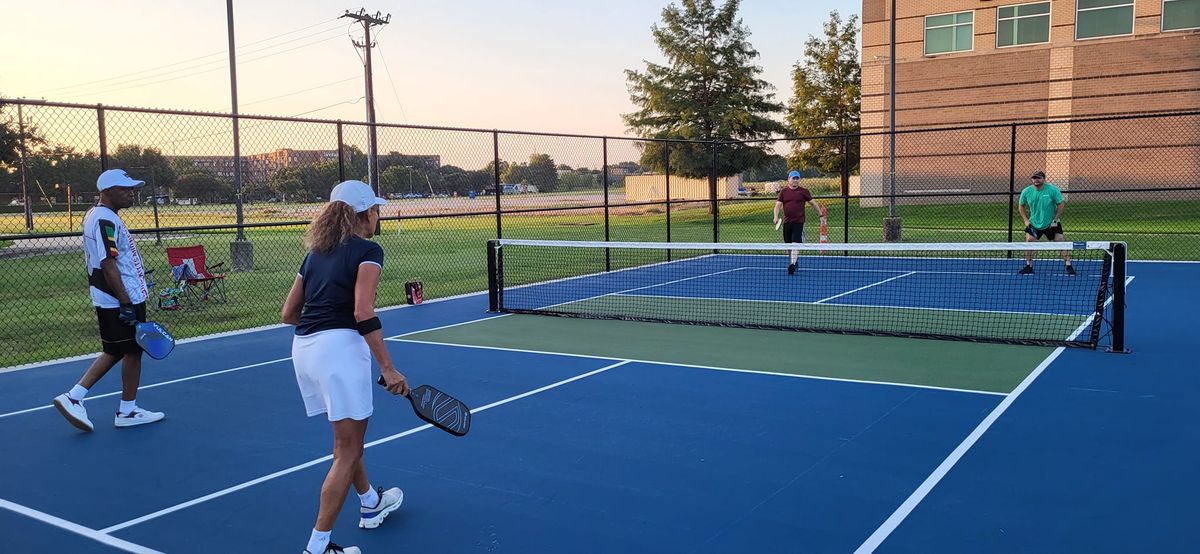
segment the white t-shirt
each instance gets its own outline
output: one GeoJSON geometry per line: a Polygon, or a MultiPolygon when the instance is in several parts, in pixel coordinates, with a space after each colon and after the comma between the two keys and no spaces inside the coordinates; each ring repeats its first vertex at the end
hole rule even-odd
{"type": "Polygon", "coordinates": [[[121,303],[110,290],[99,264],[105,259],[111,258],[115,260],[123,283],[131,303],[136,304],[147,301],[148,293],[142,258],[130,233],[117,213],[105,206],[99,205],[90,209],[85,216],[83,224],[83,247],[91,297],[94,306],[104,308],[118,308],[121,303]]]}

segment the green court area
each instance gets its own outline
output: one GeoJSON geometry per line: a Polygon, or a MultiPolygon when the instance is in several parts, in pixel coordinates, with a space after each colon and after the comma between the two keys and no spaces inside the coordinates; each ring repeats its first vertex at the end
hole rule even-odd
{"type": "Polygon", "coordinates": [[[1052,348],[962,342],[761,330],[524,315],[509,315],[463,325],[406,336],[405,340],[481,346],[758,371],[831,378],[952,388],[1008,394],[1052,352],[1052,348]]]}
{"type": "Polygon", "coordinates": [[[555,306],[548,310],[558,313],[585,314],[596,317],[622,318],[637,314],[666,319],[684,317],[697,323],[783,327],[801,329],[855,329],[859,331],[902,334],[917,332],[930,335],[960,336],[964,335],[990,339],[1019,339],[1029,337],[1029,329],[1037,329],[1040,335],[1068,337],[1089,317],[1063,314],[1022,313],[1003,324],[996,324],[997,313],[968,310],[845,305],[736,299],[645,296],[613,294],[555,306]]]}

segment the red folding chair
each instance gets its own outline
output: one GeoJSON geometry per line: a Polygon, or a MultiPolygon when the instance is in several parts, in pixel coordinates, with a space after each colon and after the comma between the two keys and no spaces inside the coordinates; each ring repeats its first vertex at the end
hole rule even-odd
{"type": "Polygon", "coordinates": [[[193,245],[195,246],[167,248],[167,255],[173,278],[176,282],[183,300],[192,307],[198,307],[200,301],[212,300],[219,302],[227,302],[223,273],[215,273],[211,270],[224,266],[224,261],[211,266],[206,266],[206,253],[203,245],[193,245]]]}

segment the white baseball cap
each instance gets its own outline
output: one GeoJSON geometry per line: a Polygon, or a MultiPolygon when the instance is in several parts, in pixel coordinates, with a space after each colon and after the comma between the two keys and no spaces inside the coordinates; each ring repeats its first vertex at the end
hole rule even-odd
{"type": "Polygon", "coordinates": [[[386,199],[377,197],[371,187],[362,181],[354,180],[348,180],[340,183],[334,187],[330,195],[330,201],[339,201],[350,205],[356,213],[361,213],[376,205],[386,205],[386,199]]]}
{"type": "Polygon", "coordinates": [[[132,179],[124,169],[111,169],[101,173],[97,180],[97,187],[100,192],[115,187],[121,187],[134,188],[144,186],[144,181],[132,179]]]}

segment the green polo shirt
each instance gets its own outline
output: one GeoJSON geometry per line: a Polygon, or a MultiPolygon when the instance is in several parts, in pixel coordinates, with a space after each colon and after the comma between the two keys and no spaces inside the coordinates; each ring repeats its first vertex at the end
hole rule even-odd
{"type": "Polygon", "coordinates": [[[1019,203],[1028,209],[1031,226],[1035,229],[1041,230],[1050,227],[1054,219],[1058,207],[1063,201],[1062,194],[1056,186],[1046,182],[1040,191],[1033,185],[1028,186],[1020,193],[1019,203]]]}

